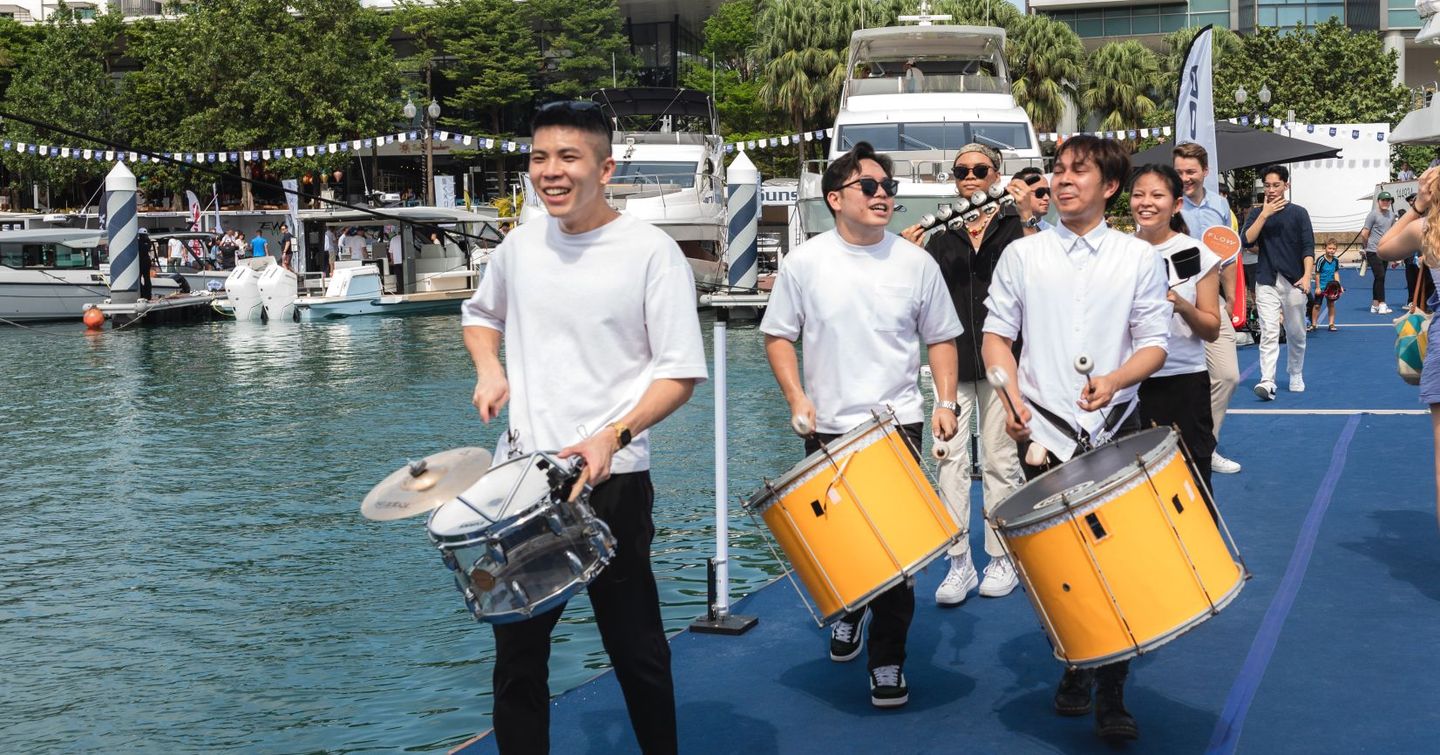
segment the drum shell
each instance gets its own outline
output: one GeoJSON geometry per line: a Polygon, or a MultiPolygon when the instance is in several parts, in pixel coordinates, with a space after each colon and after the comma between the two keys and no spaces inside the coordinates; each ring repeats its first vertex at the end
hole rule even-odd
{"type": "Polygon", "coordinates": [[[1153,650],[1209,618],[1234,599],[1243,585],[1245,573],[1221,532],[1218,516],[1202,493],[1171,432],[1158,453],[1131,465],[1132,474],[1092,489],[1090,496],[1052,505],[1056,515],[1021,526],[999,525],[998,532],[1015,561],[1060,660],[1075,666],[1102,665],[1153,650]]]}
{"type": "Polygon", "coordinates": [[[750,502],[751,513],[758,512],[782,548],[826,624],[857,609],[925,566],[958,540],[959,527],[939,499],[896,425],[889,418],[882,422],[871,422],[811,455],[750,502]]]}

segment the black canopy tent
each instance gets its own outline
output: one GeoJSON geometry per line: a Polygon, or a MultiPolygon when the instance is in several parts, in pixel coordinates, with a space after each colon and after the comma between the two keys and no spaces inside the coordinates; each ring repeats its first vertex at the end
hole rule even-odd
{"type": "MultiPolygon", "coordinates": [[[[1213,170],[1227,171],[1269,165],[1339,157],[1341,149],[1226,121],[1216,121],[1216,148],[1219,153],[1218,166],[1213,159],[1209,167],[1213,170]]],[[[1132,164],[1137,166],[1153,163],[1170,165],[1172,161],[1172,152],[1175,144],[1174,139],[1132,155],[1132,164]]]]}

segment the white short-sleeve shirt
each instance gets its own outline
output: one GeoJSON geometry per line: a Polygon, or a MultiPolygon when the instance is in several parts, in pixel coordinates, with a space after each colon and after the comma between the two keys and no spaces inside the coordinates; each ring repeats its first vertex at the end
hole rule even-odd
{"type": "MultiPolygon", "coordinates": [[[[1158,377],[1188,374],[1206,371],[1205,342],[1195,334],[1180,314],[1176,313],[1171,316],[1165,365],[1152,376],[1158,377]]],[[[1173,288],[1177,296],[1195,305],[1197,301],[1197,284],[1202,277],[1221,263],[1220,259],[1196,238],[1182,234],[1177,234],[1168,240],[1154,247],[1164,260],[1168,260],[1175,252],[1193,248],[1200,249],[1201,274],[1180,283],[1173,288]]]]}
{"type": "MultiPolygon", "coordinates": [[[[462,325],[487,327],[502,332],[510,397],[508,416],[517,452],[555,451],[582,440],[630,411],[655,379],[706,379],[707,372],[691,267],[674,241],[656,227],[625,214],[599,228],[583,234],[566,234],[555,219],[548,217],[517,226],[492,254],[480,287],[462,308],[462,325]]],[[[612,470],[618,474],[650,469],[648,432],[642,432],[612,458],[612,470]]],[[[496,452],[497,459],[507,459],[512,448],[508,435],[502,437],[496,452]]]]}
{"type": "MultiPolygon", "coordinates": [[[[1166,347],[1173,308],[1166,298],[1167,278],[1161,258],[1150,244],[1101,225],[1080,237],[1062,224],[1011,243],[1001,257],[988,292],[985,331],[1011,339],[1023,337],[1018,378],[1020,393],[1026,402],[1040,405],[1097,441],[1104,441],[1104,426],[1112,411],[1123,411],[1136,394],[1135,385],[1117,392],[1105,411],[1085,412],[1078,405],[1087,378],[1075,370],[1076,356],[1089,356],[1096,376],[1114,371],[1142,347],[1166,347]]],[[[1064,462],[1072,456],[1076,442],[1038,413],[1032,411],[1031,436],[1064,462]]]]}
{"type": "Polygon", "coordinates": [[[785,256],[760,326],[763,333],[793,341],[801,338],[804,389],[816,408],[816,431],[824,433],[845,433],[871,418],[871,412],[893,407],[901,424],[924,421],[923,398],[918,386],[921,342],[932,345],[957,337],[964,331],[938,266],[925,250],[887,231],[883,242],[868,246],[849,245],[833,229],[806,242],[785,256]]]}

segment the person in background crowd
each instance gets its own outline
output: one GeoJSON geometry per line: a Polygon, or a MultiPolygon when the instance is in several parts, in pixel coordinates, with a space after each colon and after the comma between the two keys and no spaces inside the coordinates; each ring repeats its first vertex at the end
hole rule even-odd
{"type": "Polygon", "coordinates": [[[1396,181],[1408,181],[1415,180],[1416,175],[1408,162],[1402,161],[1396,176],[1396,181]]]}
{"type": "MultiPolygon", "coordinates": [[[[1234,474],[1241,471],[1242,465],[1218,453],[1218,437],[1232,397],[1240,379],[1234,329],[1230,314],[1236,297],[1237,269],[1241,255],[1237,254],[1220,264],[1218,281],[1221,299],[1220,328],[1218,337],[1204,341],[1207,368],[1210,378],[1211,432],[1215,449],[1210,460],[1210,471],[1225,474],[1234,474]]],[[[1184,194],[1180,211],[1190,236],[1199,239],[1210,228],[1220,226],[1234,229],[1234,218],[1222,183],[1219,196],[1209,196],[1205,184],[1209,174],[1208,153],[1203,146],[1192,142],[1177,145],[1172,152],[1172,165],[1181,179],[1184,194]]]]}
{"type": "Polygon", "coordinates": [[[1039,231],[1048,230],[1053,226],[1045,219],[1049,212],[1051,203],[1051,190],[1048,178],[1041,169],[1034,166],[1027,166],[1016,173],[1014,177],[1026,183],[1030,188],[1028,207],[1029,211],[1029,218],[1026,222],[1026,227],[1039,231]],[[1028,177],[1033,176],[1037,179],[1032,183],[1028,177]]]}
{"type": "Polygon", "coordinates": [[[1315,284],[1313,288],[1315,301],[1310,314],[1312,331],[1318,326],[1318,320],[1322,307],[1328,305],[1329,313],[1328,331],[1334,331],[1338,329],[1335,322],[1336,301],[1343,290],[1339,277],[1338,243],[1333,237],[1325,241],[1325,251],[1323,256],[1317,259],[1315,267],[1315,284]]]}
{"type": "Polygon", "coordinates": [[[1393,209],[1393,197],[1389,192],[1381,191],[1376,196],[1377,206],[1368,213],[1359,236],[1366,261],[1373,275],[1371,313],[1388,314],[1392,311],[1385,302],[1385,281],[1387,264],[1375,254],[1382,237],[1393,227],[1398,218],[1393,209]]]}
{"type": "Polygon", "coordinates": [[[267,255],[268,241],[263,235],[258,233],[250,240],[251,257],[263,257],[267,255]]]}
{"type": "Polygon", "coordinates": [[[1276,374],[1279,352],[1279,332],[1282,320],[1287,338],[1287,355],[1288,389],[1292,392],[1304,392],[1303,372],[1306,346],[1305,305],[1312,282],[1314,259],[1314,239],[1312,222],[1306,209],[1290,202],[1286,195],[1289,189],[1289,169],[1283,166],[1272,165],[1261,170],[1265,199],[1264,206],[1252,210],[1244,225],[1242,243],[1259,247],[1256,278],[1256,302],[1261,332],[1259,348],[1261,378],[1253,390],[1260,399],[1270,401],[1276,397],[1276,374]]]}

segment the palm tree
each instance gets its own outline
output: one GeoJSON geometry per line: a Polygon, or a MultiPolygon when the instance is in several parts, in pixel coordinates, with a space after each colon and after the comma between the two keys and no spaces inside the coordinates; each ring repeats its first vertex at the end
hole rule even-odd
{"type": "Polygon", "coordinates": [[[1068,101],[1073,102],[1077,88],[1083,77],[1084,47],[1077,34],[1065,24],[1041,15],[1022,16],[1008,28],[1006,55],[1012,81],[1012,95],[1039,131],[1056,131],[1068,101]]]}
{"type": "MultiPolygon", "coordinates": [[[[763,105],[782,109],[791,121],[796,132],[804,132],[815,119],[832,118],[845,76],[844,65],[850,30],[850,17],[858,26],[858,6],[847,3],[839,7],[824,0],[770,0],[761,9],[758,25],[760,32],[755,54],[763,61],[757,78],[760,83],[758,95],[763,105]]],[[[802,139],[796,147],[803,164],[806,144],[802,139]]]]}
{"type": "MultiPolygon", "coordinates": [[[[1236,81],[1245,67],[1245,55],[1242,41],[1236,33],[1224,27],[1214,27],[1212,34],[1212,73],[1215,84],[1217,105],[1226,100],[1220,93],[1233,90],[1233,85],[1227,90],[1221,85],[1236,81]]],[[[1177,97],[1181,68],[1191,42],[1200,30],[1199,28],[1186,28],[1164,35],[1165,50],[1159,58],[1160,85],[1163,107],[1173,109],[1177,97]]]]}
{"type": "Polygon", "coordinates": [[[1157,106],[1153,98],[1159,86],[1160,77],[1157,56],[1135,39],[1121,42],[1111,42],[1097,49],[1087,61],[1086,79],[1081,90],[1081,105],[1100,120],[1099,128],[1103,130],[1118,130],[1137,127],[1157,106]]]}
{"type": "MultiPolygon", "coordinates": [[[[932,13],[952,15],[952,20],[943,22],[947,24],[993,26],[1010,29],[1021,19],[1025,17],[1018,9],[1007,0],[932,0],[932,13]]],[[[907,13],[914,13],[914,3],[906,3],[911,6],[904,11],[907,13]]]]}

